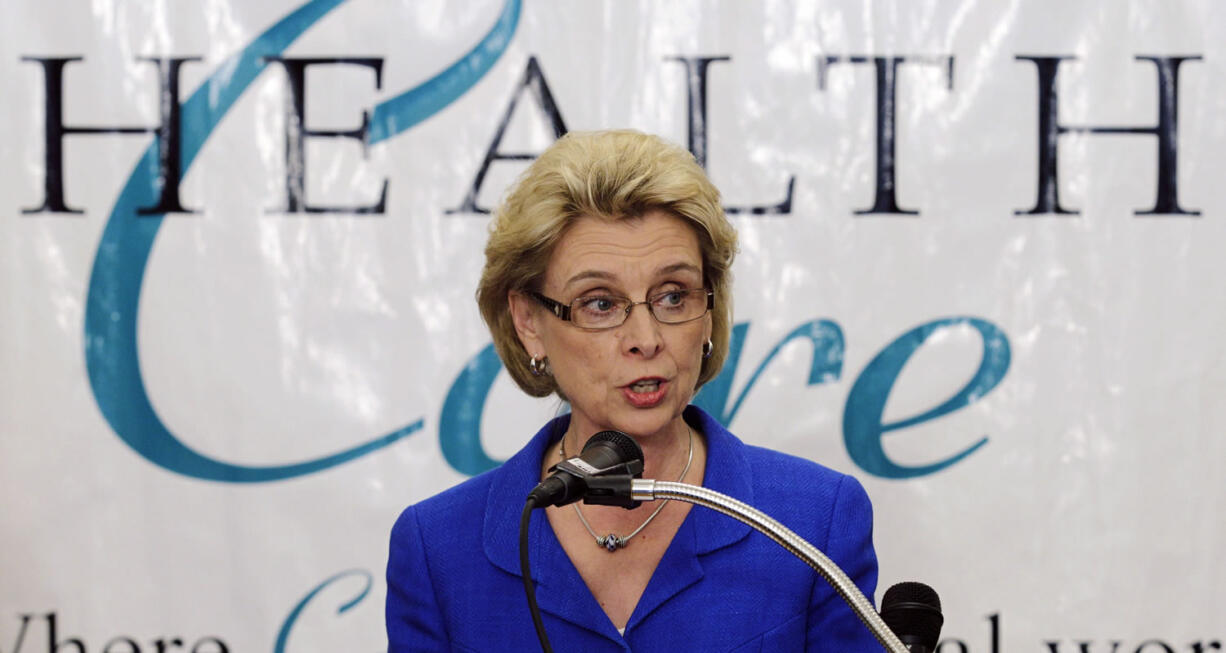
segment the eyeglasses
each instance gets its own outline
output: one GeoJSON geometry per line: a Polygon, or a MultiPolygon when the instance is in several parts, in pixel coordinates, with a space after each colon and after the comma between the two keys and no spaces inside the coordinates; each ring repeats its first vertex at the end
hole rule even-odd
{"type": "Polygon", "coordinates": [[[567,305],[534,291],[527,292],[562,320],[571,322],[577,327],[596,330],[608,329],[620,326],[627,320],[633,308],[640,304],[646,305],[649,312],[658,322],[665,324],[678,324],[696,320],[704,315],[714,307],[713,291],[703,288],[668,290],[650,297],[646,301],[635,302],[623,297],[604,295],[591,295],[579,297],[567,305]]]}

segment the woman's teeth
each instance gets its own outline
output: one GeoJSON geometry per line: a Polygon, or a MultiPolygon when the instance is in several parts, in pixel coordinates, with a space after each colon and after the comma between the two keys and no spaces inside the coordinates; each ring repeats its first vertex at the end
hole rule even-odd
{"type": "Polygon", "coordinates": [[[647,393],[656,391],[659,387],[659,380],[652,380],[650,381],[641,381],[634,383],[631,387],[631,391],[638,393],[647,393]]]}

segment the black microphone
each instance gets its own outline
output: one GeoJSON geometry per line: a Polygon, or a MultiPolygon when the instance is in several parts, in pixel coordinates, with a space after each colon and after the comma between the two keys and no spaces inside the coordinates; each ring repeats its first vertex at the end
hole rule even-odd
{"type": "Polygon", "coordinates": [[[884,621],[911,653],[933,653],[936,649],[943,620],[939,597],[931,587],[919,582],[903,582],[894,585],[887,590],[882,599],[880,615],[884,621]]]}
{"type": "MultiPolygon", "coordinates": [[[[569,504],[584,498],[588,491],[589,479],[608,476],[641,477],[643,466],[643,455],[640,447],[632,438],[621,432],[608,430],[597,433],[588,440],[579,456],[568,459],[550,468],[551,475],[534,488],[527,498],[538,507],[569,504]]],[[[628,495],[625,501],[609,501],[615,505],[634,506],[639,502],[629,502],[628,495]]],[[[627,480],[627,494],[629,485],[627,480]]]]}

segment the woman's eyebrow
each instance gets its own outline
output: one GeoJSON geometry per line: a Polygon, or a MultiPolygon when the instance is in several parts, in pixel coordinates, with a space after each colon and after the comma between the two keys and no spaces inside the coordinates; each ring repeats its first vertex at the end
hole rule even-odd
{"type": "Polygon", "coordinates": [[[600,270],[584,270],[573,275],[564,283],[564,290],[580,282],[588,280],[615,281],[615,277],[608,272],[600,270]]]}
{"type": "Polygon", "coordinates": [[[691,263],[685,262],[678,262],[660,268],[657,272],[658,275],[665,275],[672,274],[676,272],[685,271],[691,272],[697,275],[701,275],[701,269],[697,266],[691,263]]]}

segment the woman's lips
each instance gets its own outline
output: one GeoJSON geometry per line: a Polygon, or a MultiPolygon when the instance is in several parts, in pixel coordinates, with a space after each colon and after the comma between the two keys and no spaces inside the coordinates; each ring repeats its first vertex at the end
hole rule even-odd
{"type": "Polygon", "coordinates": [[[636,408],[649,408],[661,403],[667,392],[667,382],[659,378],[644,378],[622,387],[623,394],[629,403],[636,408]]]}

